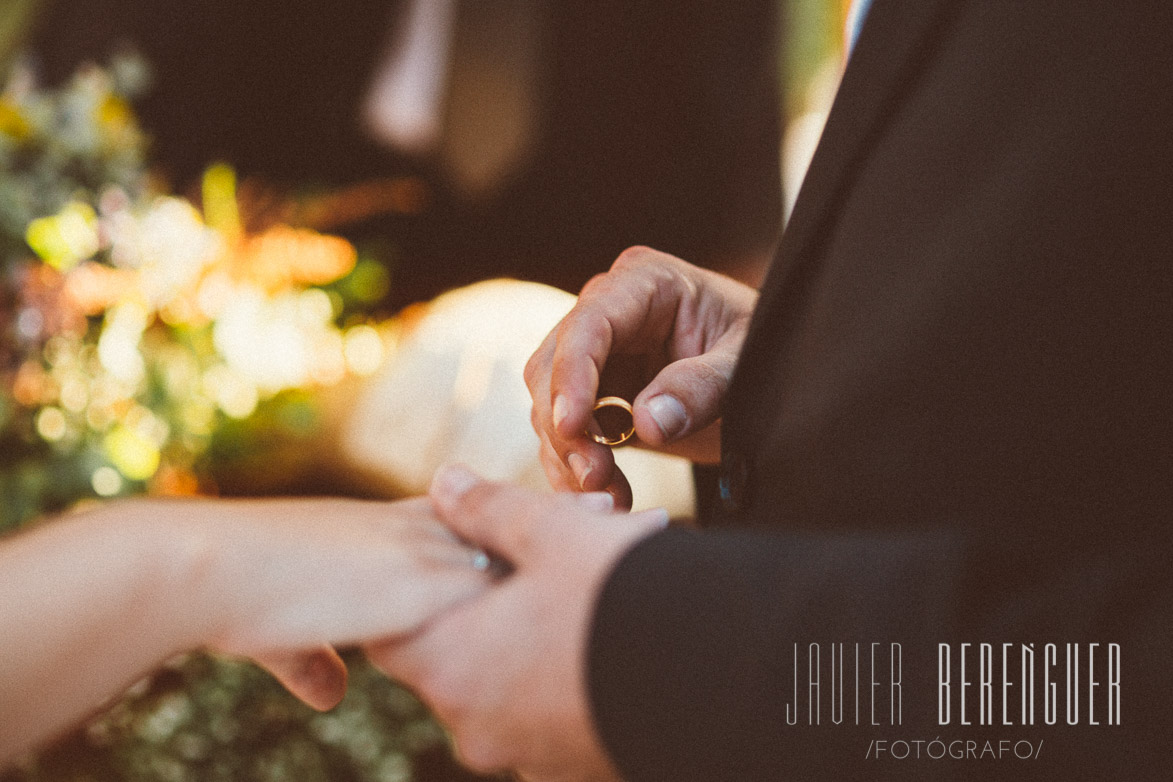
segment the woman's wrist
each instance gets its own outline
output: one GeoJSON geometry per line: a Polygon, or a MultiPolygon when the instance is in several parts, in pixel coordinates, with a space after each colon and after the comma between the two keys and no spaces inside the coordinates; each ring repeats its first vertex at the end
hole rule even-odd
{"type": "MultiPolygon", "coordinates": [[[[166,637],[170,654],[211,644],[223,633],[225,592],[222,582],[225,565],[223,553],[224,533],[229,525],[211,521],[202,511],[208,503],[198,500],[136,499],[109,504],[93,512],[91,522],[101,526],[99,534],[116,534],[139,576],[139,588],[166,637]]],[[[217,514],[223,514],[229,505],[218,505],[217,514]]]]}
{"type": "Polygon", "coordinates": [[[0,760],[58,732],[99,703],[104,702],[175,653],[203,645],[218,633],[220,603],[225,602],[215,576],[220,544],[198,503],[133,500],[92,507],[6,540],[0,550],[0,624],[7,635],[20,641],[0,648],[0,670],[4,670],[4,689],[0,702],[0,760]]]}

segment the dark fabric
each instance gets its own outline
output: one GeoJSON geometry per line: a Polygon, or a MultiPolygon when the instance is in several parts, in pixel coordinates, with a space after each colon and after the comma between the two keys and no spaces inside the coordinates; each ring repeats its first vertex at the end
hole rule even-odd
{"type": "Polygon", "coordinates": [[[142,106],[142,116],[155,141],[154,154],[179,187],[191,182],[211,160],[226,159],[246,174],[292,185],[339,185],[380,176],[419,175],[431,184],[432,200],[424,213],[351,227],[351,237],[392,244],[398,253],[390,302],[401,305],[483,277],[508,275],[554,284],[575,292],[628,246],[644,243],[715,268],[773,247],[781,217],[776,14],[773,0],[747,2],[576,0],[545,5],[539,134],[532,156],[503,190],[484,202],[469,203],[453,191],[430,161],[405,158],[370,141],[359,122],[362,101],[402,4],[378,0],[53,0],[42,19],[35,48],[47,76],[62,79],[82,60],[100,57],[117,41],[131,41],[153,63],[158,81],[142,106]]]}
{"type": "MultiPolygon", "coordinates": [[[[600,598],[591,639],[589,675],[596,720],[605,743],[629,780],[1168,778],[1173,724],[1173,584],[1168,563],[1173,550],[1173,77],[1170,9],[1161,3],[877,2],[871,10],[759,305],[724,414],[723,506],[704,531],[668,530],[641,543],[620,562],[600,598]],[[1118,643],[1122,649],[1123,725],[1087,725],[1085,699],[1079,726],[982,727],[937,724],[937,643],[1067,644],[1118,643]],[[828,725],[808,726],[801,692],[799,725],[787,725],[784,705],[793,701],[793,647],[798,644],[803,688],[808,643],[902,643],[905,706],[901,725],[828,725]],[[868,759],[872,739],[928,742],[936,739],[1044,741],[1037,760],[868,759]]],[[[1010,715],[1017,722],[1018,690],[1012,688],[1010,715]]]]}

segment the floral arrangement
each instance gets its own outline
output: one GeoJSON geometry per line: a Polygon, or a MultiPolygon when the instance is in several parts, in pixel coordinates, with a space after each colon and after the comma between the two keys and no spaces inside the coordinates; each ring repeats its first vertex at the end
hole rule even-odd
{"type": "MultiPolygon", "coordinates": [[[[257,433],[276,426],[305,438],[319,421],[314,389],[379,369],[387,343],[367,313],[388,287],[383,267],[344,239],[314,230],[333,213],[355,213],[353,199],[325,198],[256,209],[228,165],[212,165],[191,200],[169,194],[147,168],[147,142],[130,105],[149,77],[141,61],[122,57],[105,68],[88,68],[57,90],[40,89],[27,70],[17,68],[0,94],[0,497],[0,531],[81,501],[144,492],[167,494],[215,493],[217,461],[242,451],[266,459],[257,433]]],[[[419,780],[417,757],[442,747],[442,735],[411,696],[353,659],[351,694],[334,712],[317,715],[288,696],[266,673],[243,663],[195,653],[174,661],[90,725],[14,769],[0,772],[2,782],[66,779],[419,780]]],[[[410,183],[358,189],[359,211],[415,199],[410,183]]]]}
{"type": "Polygon", "coordinates": [[[386,273],[344,239],[243,213],[233,170],[216,164],[204,174],[199,204],[161,192],[145,168],[146,142],[128,102],[146,80],[140,62],[123,58],[107,70],[88,69],[59,91],[38,90],[26,72],[17,72],[0,98],[0,241],[4,330],[0,337],[0,481],[6,500],[0,523],[9,526],[87,496],[107,497],[146,490],[168,494],[193,493],[210,481],[201,461],[225,423],[249,420],[263,406],[263,418],[307,419],[305,390],[379,368],[384,344],[360,308],[385,293],[386,273]]]}

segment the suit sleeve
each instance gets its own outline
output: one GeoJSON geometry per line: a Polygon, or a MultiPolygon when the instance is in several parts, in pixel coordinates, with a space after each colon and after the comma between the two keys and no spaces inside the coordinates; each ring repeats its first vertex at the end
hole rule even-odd
{"type": "Polygon", "coordinates": [[[1154,594],[1169,599],[1169,581],[1158,564],[1101,546],[1079,552],[1050,546],[1032,550],[1008,542],[968,540],[952,531],[884,535],[782,534],[670,529],[639,542],[616,566],[598,600],[588,656],[588,676],[595,721],[602,739],[628,782],[870,778],[907,779],[914,772],[989,779],[1016,770],[957,760],[947,771],[932,761],[867,759],[871,740],[1042,739],[1050,751],[1039,759],[1051,771],[1119,768],[1130,759],[1150,765],[1162,745],[1157,732],[1170,728],[1168,708],[1149,698],[1154,687],[1168,686],[1168,665],[1149,652],[1170,641],[1169,621],[1154,594]],[[937,643],[982,642],[1123,642],[1126,667],[1125,699],[1133,711],[1123,727],[969,728],[937,725],[937,643]],[[841,725],[832,722],[831,646],[845,663],[841,725]],[[892,720],[890,649],[900,643],[900,720],[892,720]],[[818,643],[818,705],[810,697],[811,643],[818,643]],[[1145,641],[1132,643],[1130,627],[1145,641]]]}

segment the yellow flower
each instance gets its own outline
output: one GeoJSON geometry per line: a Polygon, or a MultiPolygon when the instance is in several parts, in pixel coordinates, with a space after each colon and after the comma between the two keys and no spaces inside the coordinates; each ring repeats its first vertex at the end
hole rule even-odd
{"type": "Polygon", "coordinates": [[[7,135],[19,141],[26,139],[31,132],[31,127],[19,109],[11,100],[0,97],[0,134],[7,135]]]}
{"type": "Polygon", "coordinates": [[[114,427],[106,436],[103,442],[105,451],[112,464],[127,478],[138,481],[146,480],[154,475],[160,464],[160,450],[150,438],[135,430],[120,424],[114,427]]]}
{"type": "Polygon", "coordinates": [[[126,101],[115,95],[109,94],[97,105],[94,111],[94,118],[98,126],[110,144],[133,143],[139,133],[137,121],[132,109],[126,101]]]}
{"type": "Polygon", "coordinates": [[[33,220],[26,230],[26,242],[46,264],[58,270],[65,271],[94,255],[100,247],[97,216],[92,207],[82,202],[69,202],[58,214],[33,220]]]}

